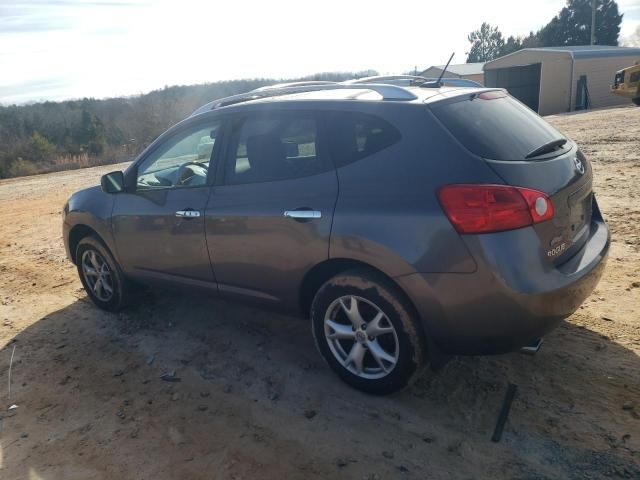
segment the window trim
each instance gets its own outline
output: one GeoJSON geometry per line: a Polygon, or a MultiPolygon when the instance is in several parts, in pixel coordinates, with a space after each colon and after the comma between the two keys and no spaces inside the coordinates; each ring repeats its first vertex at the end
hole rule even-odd
{"type": "Polygon", "coordinates": [[[131,175],[131,193],[136,194],[159,191],[165,191],[182,190],[200,188],[209,188],[214,185],[217,174],[219,162],[224,145],[227,138],[229,119],[227,116],[216,116],[207,118],[200,118],[196,121],[180,123],[161,134],[148,148],[132,165],[131,173],[127,172],[127,176],[131,175]],[[139,189],[137,183],[139,167],[153,154],[177,136],[181,135],[186,131],[190,130],[195,131],[207,124],[212,124],[214,123],[220,123],[219,134],[216,138],[209,163],[214,162],[215,168],[207,170],[207,178],[204,185],[183,186],[176,188],[176,186],[164,186],[153,188],[139,189]]]}
{"type": "Polygon", "coordinates": [[[329,149],[325,147],[325,134],[323,118],[317,110],[299,109],[278,109],[276,110],[255,110],[234,114],[227,123],[227,138],[216,173],[215,186],[241,186],[288,181],[322,174],[336,169],[330,157],[329,149]],[[248,120],[261,116],[270,117],[288,114],[311,118],[315,121],[317,138],[316,143],[316,155],[321,160],[322,169],[311,175],[303,175],[278,179],[274,179],[242,183],[229,183],[229,173],[232,162],[236,160],[235,155],[239,142],[241,129],[248,120]]]}

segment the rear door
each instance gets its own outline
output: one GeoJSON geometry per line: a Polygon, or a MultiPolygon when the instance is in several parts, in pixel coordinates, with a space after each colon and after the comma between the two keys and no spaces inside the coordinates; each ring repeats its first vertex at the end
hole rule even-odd
{"type": "Polygon", "coordinates": [[[521,103],[501,91],[492,91],[479,94],[466,95],[434,105],[431,110],[445,126],[468,150],[484,159],[488,164],[507,184],[534,189],[546,193],[552,200],[554,211],[554,219],[534,225],[544,247],[542,254],[555,264],[559,264],[569,258],[583,246],[589,235],[592,212],[592,171],[588,161],[574,143],[521,103]]]}
{"type": "Polygon", "coordinates": [[[295,111],[282,111],[236,117],[224,161],[220,170],[223,180],[214,187],[205,211],[207,243],[221,293],[246,295],[292,307],[297,304],[299,288],[305,274],[315,265],[328,258],[330,233],[338,189],[337,177],[326,152],[318,119],[313,112],[295,111]]]}

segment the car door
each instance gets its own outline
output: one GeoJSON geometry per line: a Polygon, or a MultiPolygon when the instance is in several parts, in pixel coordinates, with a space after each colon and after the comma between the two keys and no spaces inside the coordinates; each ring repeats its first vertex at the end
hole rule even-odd
{"type": "Polygon", "coordinates": [[[311,267],[328,258],[329,243],[333,214],[338,192],[337,176],[324,147],[318,120],[313,113],[298,111],[280,111],[265,113],[256,113],[235,119],[223,163],[218,170],[221,174],[207,203],[205,224],[207,243],[221,293],[229,295],[240,294],[292,307],[297,305],[300,282],[311,267]]]}
{"type": "Polygon", "coordinates": [[[210,191],[210,186],[217,157],[221,138],[222,123],[219,119],[194,123],[178,128],[176,132],[158,143],[135,167],[135,191],[117,194],[112,218],[112,222],[118,255],[125,273],[135,277],[200,284],[215,287],[215,281],[206,246],[204,230],[204,211],[210,191]]]}

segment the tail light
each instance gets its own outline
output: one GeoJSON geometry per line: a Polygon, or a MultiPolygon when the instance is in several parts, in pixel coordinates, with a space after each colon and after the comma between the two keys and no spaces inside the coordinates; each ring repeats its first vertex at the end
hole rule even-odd
{"type": "Polygon", "coordinates": [[[441,187],[438,192],[439,201],[445,213],[458,232],[463,234],[497,232],[525,227],[551,219],[554,215],[553,204],[545,193],[530,189],[518,187],[499,185],[449,185],[441,187]]]}

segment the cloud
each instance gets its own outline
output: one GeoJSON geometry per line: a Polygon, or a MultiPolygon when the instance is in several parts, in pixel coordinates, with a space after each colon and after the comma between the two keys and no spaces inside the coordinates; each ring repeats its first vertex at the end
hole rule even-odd
{"type": "MultiPolygon", "coordinates": [[[[0,102],[46,98],[100,97],[135,94],[174,84],[189,84],[249,77],[289,78],[324,71],[356,71],[372,68],[384,73],[396,73],[444,63],[455,50],[454,64],[464,62],[469,48],[466,36],[484,21],[497,25],[505,35],[524,35],[543,26],[563,7],[565,0],[522,1],[517,3],[494,0],[479,2],[429,2],[425,0],[407,0],[396,4],[374,0],[324,0],[320,2],[302,2],[298,0],[275,0],[215,1],[211,0],[105,1],[90,2],[67,0],[48,1],[0,0],[0,93],[23,83],[29,87],[20,92],[0,94],[0,102]],[[37,85],[54,77],[61,80],[57,85],[37,85]]],[[[637,0],[621,0],[626,21],[635,15],[637,0]]],[[[627,36],[634,30],[622,30],[627,36]]]]}
{"type": "Polygon", "coordinates": [[[638,25],[633,33],[623,38],[621,42],[621,45],[629,47],[640,47],[640,25],[638,25]]]}
{"type": "Polygon", "coordinates": [[[0,86],[0,96],[2,103],[6,104],[21,103],[26,101],[43,100],[56,100],[66,98],[66,90],[71,84],[66,78],[52,78],[45,79],[31,80],[14,84],[0,86]]]}
{"type": "Polygon", "coordinates": [[[0,30],[4,33],[29,32],[46,31],[64,29],[69,27],[68,23],[63,19],[50,18],[21,15],[5,17],[0,19],[0,30]]]}

